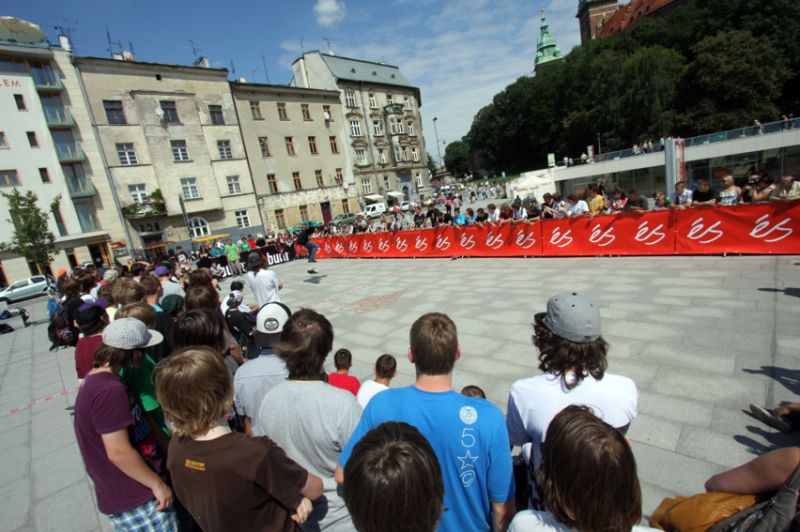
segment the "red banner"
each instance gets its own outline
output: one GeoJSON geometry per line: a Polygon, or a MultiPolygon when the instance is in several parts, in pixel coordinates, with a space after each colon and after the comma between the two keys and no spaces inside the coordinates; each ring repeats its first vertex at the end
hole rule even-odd
{"type": "Polygon", "coordinates": [[[800,202],[793,202],[667,211],[659,211],[509,224],[460,227],[443,227],[432,229],[333,236],[315,239],[320,245],[319,258],[445,258],[461,256],[480,257],[643,255],[703,254],[739,253],[748,254],[800,254],[800,202]]]}

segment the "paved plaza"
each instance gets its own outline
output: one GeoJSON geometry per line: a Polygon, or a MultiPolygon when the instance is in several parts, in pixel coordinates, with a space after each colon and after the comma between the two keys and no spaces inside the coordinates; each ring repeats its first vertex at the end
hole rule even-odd
{"type": "MultiPolygon", "coordinates": [[[[665,258],[390,260],[322,260],[317,275],[307,275],[304,261],[274,267],[285,286],[280,296],[291,308],[311,307],[325,314],[335,326],[335,348],[347,347],[354,353],[353,375],[368,379],[375,359],[384,352],[397,356],[399,374],[392,386],[413,384],[413,368],[406,359],[410,323],[429,310],[448,313],[457,323],[463,356],[456,365],[455,388],[477,383],[503,411],[512,381],[538,373],[536,353],[530,341],[532,313],[543,310],[548,297],[560,291],[580,291],[593,297],[602,307],[603,335],[611,345],[608,371],[634,378],[639,390],[639,413],[630,430],[643,488],[645,515],[649,515],[664,496],[701,492],[706,478],[777,445],[797,444],[797,437],[777,433],[745,413],[748,403],[771,404],[781,401],[797,401],[800,390],[800,299],[800,257],[669,257],[665,258]]],[[[0,338],[0,530],[84,531],[109,529],[103,517],[98,514],[75,440],[68,406],[75,402],[76,379],[72,349],[49,353],[45,322],[0,338]]],[[[23,303],[39,320],[46,316],[43,299],[23,303]]]]}

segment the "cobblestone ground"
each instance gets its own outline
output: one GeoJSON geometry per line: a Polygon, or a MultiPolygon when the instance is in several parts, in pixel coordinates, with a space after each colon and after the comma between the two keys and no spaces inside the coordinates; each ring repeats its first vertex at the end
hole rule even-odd
{"type": "MultiPolygon", "coordinates": [[[[456,366],[455,387],[477,383],[502,410],[512,381],[538,373],[535,351],[530,342],[532,313],[543,310],[549,295],[565,290],[585,292],[602,305],[603,335],[611,343],[609,371],[634,378],[639,389],[639,415],[630,430],[644,493],[644,511],[648,516],[664,496],[700,492],[707,477],[778,445],[797,445],[797,437],[779,434],[746,414],[748,403],[768,404],[798,400],[800,343],[800,257],[673,257],[665,258],[393,260],[321,260],[317,275],[309,275],[304,261],[274,267],[285,284],[281,299],[294,309],[302,306],[316,308],[333,322],[336,334],[335,348],[348,347],[354,354],[353,374],[362,379],[369,377],[376,357],[385,352],[396,355],[400,364],[396,387],[414,382],[413,368],[406,359],[409,326],[420,315],[431,310],[446,312],[457,322],[463,356],[456,366]]],[[[91,485],[85,474],[66,407],[75,402],[76,381],[72,350],[49,351],[45,323],[0,337],[0,530],[73,531],[105,530],[109,527],[95,509],[91,485]]],[[[37,320],[45,317],[43,299],[23,302],[37,320]]]]}

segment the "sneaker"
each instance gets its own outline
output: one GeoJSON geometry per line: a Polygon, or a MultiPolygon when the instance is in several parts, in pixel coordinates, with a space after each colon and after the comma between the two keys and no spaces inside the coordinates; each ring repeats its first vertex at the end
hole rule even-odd
{"type": "Polygon", "coordinates": [[[307,261],[310,263],[315,263],[319,262],[315,259],[307,261]]]}
{"type": "Polygon", "coordinates": [[[306,273],[313,274],[317,274],[318,272],[314,269],[310,269],[306,271],[308,272],[306,273]]]}
{"type": "Polygon", "coordinates": [[[778,416],[777,416],[771,411],[757,405],[751,404],[749,406],[750,411],[755,418],[770,426],[783,432],[788,433],[792,431],[791,425],[778,416]]]}

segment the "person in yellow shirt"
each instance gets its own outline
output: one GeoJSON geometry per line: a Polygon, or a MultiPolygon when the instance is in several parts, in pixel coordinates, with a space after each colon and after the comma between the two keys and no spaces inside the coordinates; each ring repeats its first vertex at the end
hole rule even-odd
{"type": "Polygon", "coordinates": [[[599,193],[596,185],[592,184],[593,185],[589,185],[589,199],[588,203],[589,211],[591,216],[599,215],[604,213],[606,209],[606,201],[604,197],[599,193]]]}

